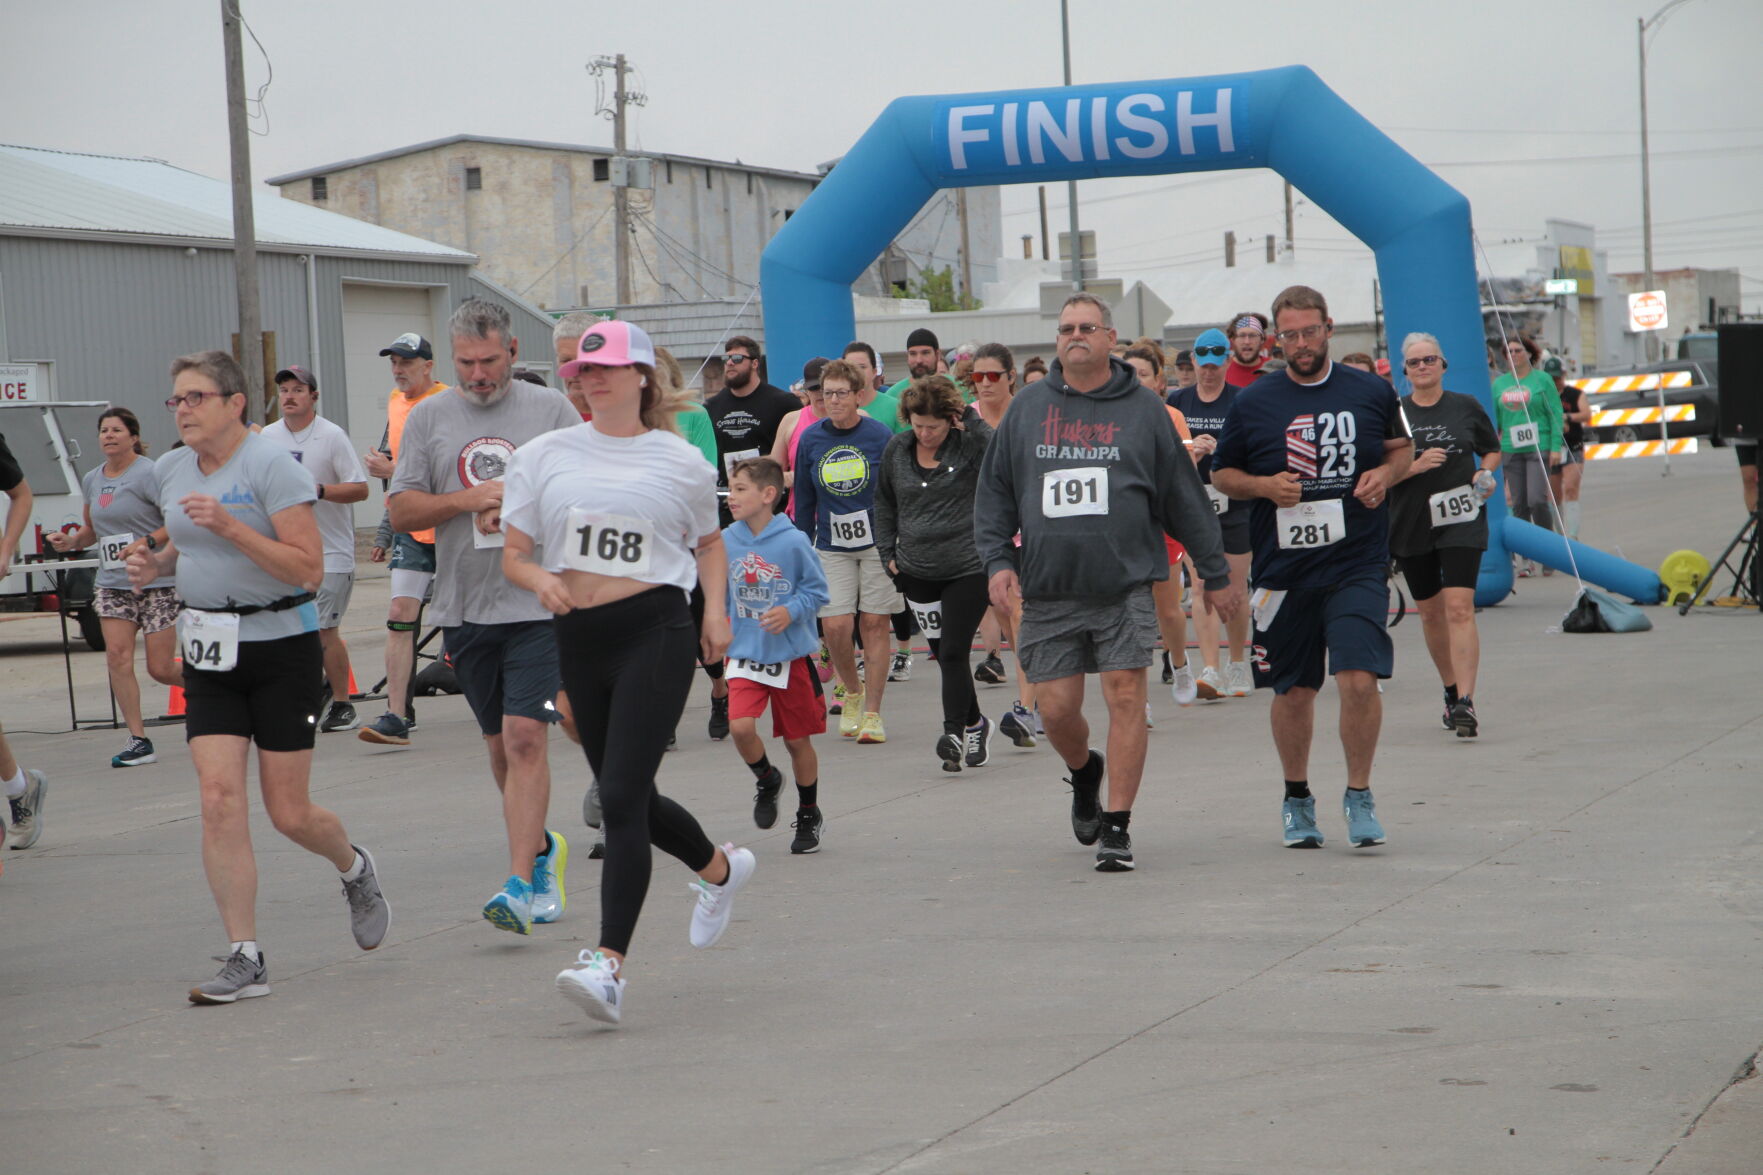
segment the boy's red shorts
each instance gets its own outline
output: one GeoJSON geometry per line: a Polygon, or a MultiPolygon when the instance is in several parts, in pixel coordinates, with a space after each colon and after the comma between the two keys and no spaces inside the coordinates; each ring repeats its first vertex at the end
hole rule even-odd
{"type": "Polygon", "coordinates": [[[792,661],[787,686],[779,689],[740,677],[729,677],[729,718],[759,718],[771,706],[773,721],[772,736],[785,739],[799,739],[826,733],[826,704],[819,676],[810,658],[805,657],[792,661]]]}
{"type": "Polygon", "coordinates": [[[1169,565],[1173,567],[1179,562],[1185,553],[1185,549],[1182,544],[1165,534],[1164,536],[1166,544],[1169,565]]]}

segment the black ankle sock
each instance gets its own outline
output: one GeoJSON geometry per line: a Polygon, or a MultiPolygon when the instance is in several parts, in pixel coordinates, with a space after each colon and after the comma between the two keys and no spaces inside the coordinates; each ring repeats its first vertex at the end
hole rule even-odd
{"type": "Polygon", "coordinates": [[[763,781],[772,770],[772,766],[767,755],[763,753],[756,762],[747,763],[757,780],[763,781]]]}
{"type": "Polygon", "coordinates": [[[1444,686],[1444,694],[1447,705],[1455,704],[1459,697],[1456,685],[1453,684],[1444,686]]]}
{"type": "Polygon", "coordinates": [[[1311,794],[1307,780],[1294,781],[1285,780],[1285,793],[1287,799],[1301,799],[1310,798],[1311,794]]]}
{"type": "Polygon", "coordinates": [[[813,808],[817,805],[818,780],[807,785],[798,784],[799,806],[804,809],[813,808]]]}
{"type": "Polygon", "coordinates": [[[1112,812],[1103,811],[1102,815],[1104,824],[1114,826],[1125,830],[1129,825],[1132,813],[1129,809],[1124,811],[1112,812]]]}
{"type": "Polygon", "coordinates": [[[1073,781],[1088,784],[1099,784],[1103,773],[1103,761],[1101,756],[1092,750],[1088,755],[1084,765],[1073,771],[1073,781]]]}

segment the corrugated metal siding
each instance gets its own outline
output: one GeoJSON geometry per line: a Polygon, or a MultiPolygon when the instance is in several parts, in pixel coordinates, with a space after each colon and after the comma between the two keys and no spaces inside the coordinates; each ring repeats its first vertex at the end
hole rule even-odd
{"type": "MultiPolygon", "coordinates": [[[[0,286],[10,359],[53,362],[56,398],[106,400],[129,407],[141,418],[144,436],[156,454],[165,452],[177,438],[163,401],[169,393],[168,363],[175,356],[203,349],[229,350],[236,321],[232,252],[198,247],[193,257],[177,247],[0,236],[0,286]]],[[[299,256],[259,254],[264,327],[277,333],[278,358],[285,364],[309,353],[305,265],[299,256]]]]}

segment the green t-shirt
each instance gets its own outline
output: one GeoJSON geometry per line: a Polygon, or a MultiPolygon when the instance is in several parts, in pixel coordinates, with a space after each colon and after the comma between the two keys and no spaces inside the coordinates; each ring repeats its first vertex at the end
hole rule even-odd
{"type": "Polygon", "coordinates": [[[895,385],[886,392],[878,392],[874,400],[862,408],[866,414],[886,425],[895,434],[907,431],[911,425],[901,419],[897,389],[907,386],[911,382],[907,380],[895,385]]]}
{"type": "Polygon", "coordinates": [[[1504,453],[1547,453],[1560,451],[1563,441],[1563,409],[1551,375],[1533,369],[1523,380],[1516,380],[1510,372],[1501,374],[1493,381],[1492,394],[1496,409],[1501,448],[1504,453]],[[1522,429],[1525,434],[1531,432],[1534,425],[1535,442],[1519,445],[1513,429],[1522,429]]]}
{"type": "Polygon", "coordinates": [[[675,414],[683,438],[697,448],[714,469],[718,466],[718,451],[713,424],[706,410],[700,405],[690,405],[675,414]]]}

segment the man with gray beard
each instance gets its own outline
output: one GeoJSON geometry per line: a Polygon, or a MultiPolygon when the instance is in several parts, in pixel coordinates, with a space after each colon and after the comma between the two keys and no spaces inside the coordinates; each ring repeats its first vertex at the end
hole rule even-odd
{"type": "Polygon", "coordinates": [[[484,907],[484,918],[499,928],[527,935],[533,922],[553,922],[563,910],[567,846],[563,837],[544,828],[551,788],[546,749],[548,724],[558,719],[553,700],[561,686],[550,614],[533,594],[510,583],[501,572],[503,472],[515,448],[550,431],[579,424],[580,416],[561,392],[511,379],[519,347],[506,308],[475,297],[460,304],[449,322],[457,386],[420,402],[409,416],[388,498],[392,525],[401,532],[435,528],[437,569],[428,617],[442,631],[462,690],[480,726],[502,803],[510,850],[509,879],[484,907]]]}

